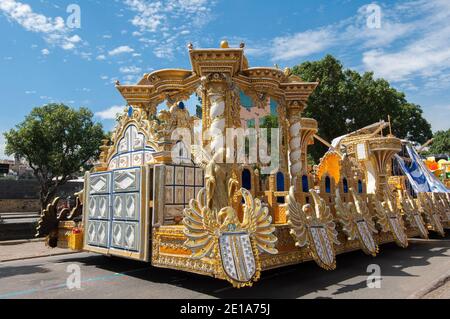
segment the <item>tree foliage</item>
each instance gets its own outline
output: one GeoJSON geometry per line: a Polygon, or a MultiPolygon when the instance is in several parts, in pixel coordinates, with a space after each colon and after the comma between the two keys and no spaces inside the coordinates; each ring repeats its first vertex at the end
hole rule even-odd
{"type": "Polygon", "coordinates": [[[99,147],[104,136],[102,126],[93,122],[93,113],[85,108],[76,110],[62,104],[49,104],[41,107],[34,108],[24,121],[8,132],[4,134],[6,139],[6,154],[23,158],[28,162],[40,184],[40,195],[41,207],[44,208],[56,193],[58,187],[63,184],[82,168],[86,166],[90,160],[97,158],[100,152],[99,147]]]}
{"type": "MultiPolygon", "coordinates": [[[[432,137],[431,126],[423,117],[423,113],[419,105],[408,103],[403,92],[396,91],[385,79],[375,79],[372,72],[361,74],[355,71],[343,68],[342,63],[330,55],[328,55],[321,60],[312,62],[306,62],[293,68],[293,73],[300,76],[304,81],[314,81],[318,80],[320,84],[310,97],[304,112],[304,116],[316,119],[319,123],[319,135],[329,141],[335,138],[376,122],[391,117],[392,128],[393,134],[400,138],[405,138],[422,143],[432,137]]],[[[324,145],[317,143],[310,149],[314,158],[317,162],[327,149],[324,145]]]]}
{"type": "Polygon", "coordinates": [[[436,154],[434,155],[443,154],[449,154],[450,156],[450,129],[446,130],[448,131],[439,131],[435,133],[433,138],[433,142],[430,147],[429,152],[431,154],[436,154]]]}

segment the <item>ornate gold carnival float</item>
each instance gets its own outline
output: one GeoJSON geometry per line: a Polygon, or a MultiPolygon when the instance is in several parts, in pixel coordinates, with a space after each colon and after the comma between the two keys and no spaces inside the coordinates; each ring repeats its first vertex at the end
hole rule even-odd
{"type": "Polygon", "coordinates": [[[225,40],[218,49],[196,49],[188,46],[192,70],[168,69],[145,74],[137,85],[115,85],[129,105],[119,117],[111,142],[105,139],[99,161],[91,173],[86,173],[84,191],[79,196],[75,207],[57,212],[57,199],[43,212],[37,232],[48,236],[50,245],[65,247],[148,262],[153,266],[192,272],[226,280],[236,287],[250,286],[259,279],[262,271],[312,260],[327,271],[336,268],[338,254],[359,249],[375,257],[383,243],[394,242],[401,247],[408,247],[408,237],[428,237],[429,230],[444,233],[450,210],[450,194],[422,193],[416,200],[402,184],[405,178],[392,176],[392,159],[402,148],[402,142],[392,135],[382,136],[386,123],[379,123],[337,139],[316,167],[308,166],[307,149],[316,140],[327,143],[317,136],[318,124],[314,119],[302,118],[302,112],[310,95],[319,83],[307,83],[287,69],[250,67],[244,52],[244,43],[238,48],[231,48],[225,40]],[[193,111],[188,109],[196,102],[200,105],[193,111]],[[236,150],[245,149],[244,156],[236,150]]]}

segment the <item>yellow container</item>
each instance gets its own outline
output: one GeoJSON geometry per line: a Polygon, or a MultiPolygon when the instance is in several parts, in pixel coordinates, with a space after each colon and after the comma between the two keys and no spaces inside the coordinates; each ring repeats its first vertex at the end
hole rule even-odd
{"type": "Polygon", "coordinates": [[[78,232],[75,232],[73,230],[69,236],[69,248],[73,250],[80,251],[83,249],[83,235],[82,231],[78,232]]]}

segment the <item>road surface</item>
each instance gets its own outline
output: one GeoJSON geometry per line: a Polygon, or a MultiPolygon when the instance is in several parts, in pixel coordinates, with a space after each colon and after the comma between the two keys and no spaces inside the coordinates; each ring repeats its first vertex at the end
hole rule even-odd
{"type": "MultiPolygon", "coordinates": [[[[450,235],[445,239],[435,239],[430,241],[414,240],[408,249],[402,249],[393,244],[383,245],[380,249],[380,254],[375,258],[365,255],[360,251],[338,256],[338,268],[334,271],[325,271],[312,262],[263,272],[260,280],[253,288],[234,289],[226,282],[203,276],[165,269],[153,268],[147,264],[123,259],[106,257],[88,253],[81,253],[0,263],[0,299],[17,298],[82,298],[187,298],[191,299],[202,298],[367,298],[371,299],[392,298],[408,298],[427,287],[450,271],[450,235]],[[79,265],[81,272],[81,289],[67,289],[68,265],[79,265]],[[371,264],[379,264],[381,272],[381,288],[367,288],[368,268],[371,264]]],[[[436,287],[436,292],[427,292],[427,297],[448,298],[447,283],[440,287],[436,287]]]]}

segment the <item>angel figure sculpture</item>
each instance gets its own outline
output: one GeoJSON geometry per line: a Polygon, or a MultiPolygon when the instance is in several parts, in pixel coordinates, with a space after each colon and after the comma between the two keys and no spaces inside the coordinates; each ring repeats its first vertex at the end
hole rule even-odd
{"type": "Polygon", "coordinates": [[[376,215],[378,219],[378,222],[381,227],[383,232],[389,232],[393,234],[394,239],[398,246],[404,248],[408,247],[408,238],[406,233],[406,229],[400,212],[398,208],[391,198],[390,194],[385,190],[383,192],[383,197],[384,201],[382,203],[376,199],[375,200],[376,215]]]}
{"type": "Polygon", "coordinates": [[[287,213],[288,223],[291,229],[290,234],[294,237],[296,247],[308,247],[311,256],[319,266],[327,270],[334,270],[336,267],[336,254],[334,244],[340,244],[338,240],[338,233],[335,228],[335,224],[330,209],[326,204],[324,200],[319,197],[315,190],[310,190],[310,194],[314,202],[314,206],[307,204],[303,206],[296,201],[294,187],[291,187],[289,194],[286,198],[288,205],[287,213]]]}
{"type": "Polygon", "coordinates": [[[260,253],[277,254],[278,252],[276,248],[277,238],[274,234],[276,228],[272,226],[272,219],[266,206],[258,199],[254,199],[249,191],[243,188],[239,190],[245,202],[243,208],[244,213],[242,222],[240,222],[235,210],[231,206],[224,207],[219,210],[209,207],[206,201],[206,191],[204,187],[198,194],[197,198],[190,201],[189,207],[185,209],[183,223],[185,227],[184,233],[187,239],[184,245],[192,252],[192,259],[210,259],[214,265],[218,276],[227,279],[234,287],[239,288],[246,286],[250,286],[259,279],[261,270],[260,253]]]}
{"type": "Polygon", "coordinates": [[[407,191],[399,191],[400,201],[407,220],[412,227],[418,229],[422,238],[427,239],[429,238],[428,233],[425,222],[414,199],[411,197],[407,191]]]}
{"type": "Polygon", "coordinates": [[[352,202],[344,203],[341,198],[339,191],[336,192],[335,206],[338,218],[343,227],[344,232],[346,233],[350,240],[358,240],[364,252],[369,255],[376,256],[378,252],[378,246],[374,240],[373,233],[377,233],[375,225],[366,203],[354,192],[353,188],[350,188],[349,191],[353,200],[352,202]]]}
{"type": "Polygon", "coordinates": [[[209,208],[218,210],[231,205],[231,200],[239,187],[239,183],[236,179],[229,176],[225,167],[226,164],[221,164],[226,153],[226,149],[222,148],[212,156],[204,149],[198,145],[192,145],[192,151],[193,157],[196,164],[204,169],[205,173],[206,199],[206,203],[209,208]]]}
{"type": "Polygon", "coordinates": [[[419,193],[418,195],[419,211],[425,215],[427,222],[431,225],[433,230],[437,232],[443,237],[445,237],[445,232],[440,215],[433,205],[432,199],[428,193],[419,193]]]}

